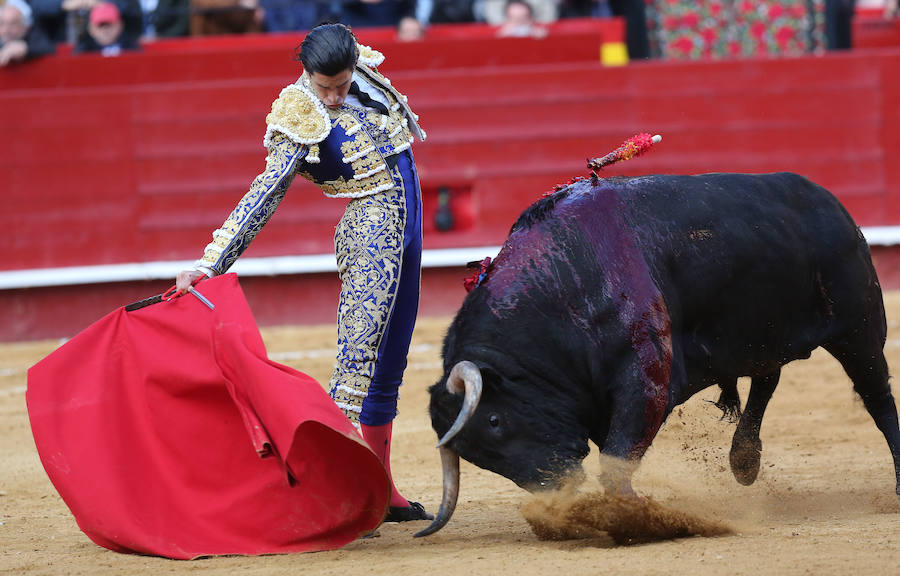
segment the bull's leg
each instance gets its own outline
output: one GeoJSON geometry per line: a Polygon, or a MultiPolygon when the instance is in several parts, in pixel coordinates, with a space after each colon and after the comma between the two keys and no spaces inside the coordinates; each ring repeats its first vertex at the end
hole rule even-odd
{"type": "Polygon", "coordinates": [[[658,387],[651,389],[653,394],[648,397],[631,398],[619,405],[612,415],[609,431],[602,446],[600,482],[608,492],[626,495],[634,494],[631,483],[631,479],[646,451],[659,430],[666,414],[667,387],[658,387]]]}
{"type": "Polygon", "coordinates": [[[733,474],[738,482],[743,485],[750,485],[754,483],[759,471],[762,445],[759,436],[762,420],[769,401],[777,386],[780,376],[780,369],[770,374],[753,378],[745,410],[741,416],[734,435],[730,455],[730,463],[733,474]]]}
{"type": "Polygon", "coordinates": [[[882,350],[883,340],[876,334],[866,335],[866,330],[859,330],[847,339],[825,345],[826,349],[839,361],[854,384],[854,389],[860,396],[866,409],[885,438],[891,452],[895,469],[896,493],[900,496],[900,429],[895,402],[890,389],[888,367],[882,350]]]}
{"type": "Polygon", "coordinates": [[[605,454],[601,454],[601,472],[598,477],[600,483],[608,494],[612,494],[626,496],[634,495],[631,480],[640,463],[639,459],[635,459],[624,457],[615,457],[605,454]]]}
{"type": "Polygon", "coordinates": [[[655,414],[645,414],[643,402],[628,403],[627,409],[616,410],[611,419],[609,432],[602,441],[600,459],[601,471],[597,478],[608,494],[634,495],[631,483],[632,476],[638,467],[642,457],[659,428],[655,414]]]}

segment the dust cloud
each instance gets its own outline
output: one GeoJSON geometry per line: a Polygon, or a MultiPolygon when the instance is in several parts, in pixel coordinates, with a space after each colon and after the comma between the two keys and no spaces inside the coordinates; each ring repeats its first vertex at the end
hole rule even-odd
{"type": "Polygon", "coordinates": [[[562,540],[585,539],[611,540],[615,545],[628,545],[695,536],[711,537],[731,534],[732,530],[726,525],[666,507],[646,496],[609,494],[599,491],[581,493],[570,486],[556,492],[535,495],[521,505],[520,511],[536,536],[541,540],[562,540]]]}

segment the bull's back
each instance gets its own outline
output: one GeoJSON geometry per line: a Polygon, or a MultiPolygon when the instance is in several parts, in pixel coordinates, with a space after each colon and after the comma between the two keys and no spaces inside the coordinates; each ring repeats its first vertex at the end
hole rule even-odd
{"type": "Polygon", "coordinates": [[[866,247],[860,241],[855,223],[834,196],[825,189],[794,173],[762,174],[712,174],[692,176],[656,176],[626,180],[620,193],[629,225],[634,229],[647,259],[659,273],[686,289],[695,290],[704,285],[711,292],[723,289],[751,276],[756,279],[747,289],[766,288],[759,281],[775,276],[781,283],[788,278],[805,276],[814,269],[830,268],[837,254],[851,255],[866,247]]]}
{"type": "Polygon", "coordinates": [[[737,376],[764,373],[791,360],[804,357],[826,341],[864,321],[884,319],[881,295],[867,246],[849,214],[829,191],[795,174],[781,173],[764,175],[714,174],[691,176],[656,176],[623,180],[619,193],[625,213],[667,303],[675,331],[680,331],[686,355],[706,363],[714,370],[733,371],[737,376]]]}

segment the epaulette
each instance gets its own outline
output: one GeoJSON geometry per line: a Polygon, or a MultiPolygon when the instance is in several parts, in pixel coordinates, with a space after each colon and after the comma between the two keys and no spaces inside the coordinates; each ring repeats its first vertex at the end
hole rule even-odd
{"type": "Polygon", "coordinates": [[[271,111],[266,117],[267,129],[263,144],[268,148],[273,132],[280,132],[296,143],[306,145],[317,144],[327,137],[332,127],[329,115],[323,104],[303,83],[299,81],[284,88],[277,99],[273,102],[271,111]]]}
{"type": "Polygon", "coordinates": [[[377,67],[384,62],[385,58],[382,53],[368,46],[357,43],[359,54],[358,63],[363,64],[371,68],[377,67]]]}

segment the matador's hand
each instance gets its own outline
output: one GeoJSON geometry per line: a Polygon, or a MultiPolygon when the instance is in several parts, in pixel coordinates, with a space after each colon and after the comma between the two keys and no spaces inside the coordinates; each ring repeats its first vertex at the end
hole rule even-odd
{"type": "Polygon", "coordinates": [[[204,273],[197,270],[185,270],[176,275],[176,286],[177,290],[176,295],[180,295],[186,293],[194,283],[207,276],[204,273]]]}

